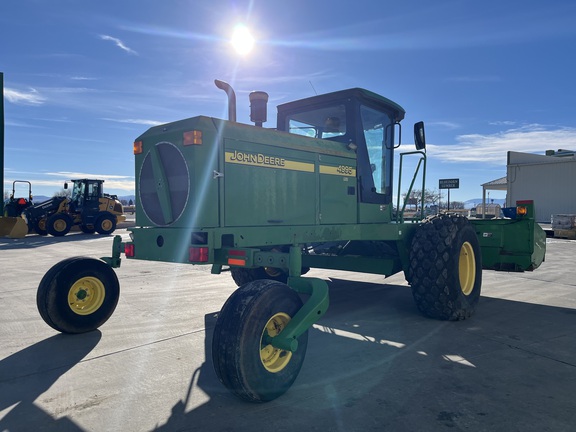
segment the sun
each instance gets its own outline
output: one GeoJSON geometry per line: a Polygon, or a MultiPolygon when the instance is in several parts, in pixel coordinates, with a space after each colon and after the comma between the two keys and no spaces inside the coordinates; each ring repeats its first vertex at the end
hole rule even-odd
{"type": "Polygon", "coordinates": [[[255,41],[248,28],[242,24],[238,24],[235,28],[233,32],[231,42],[237,53],[241,55],[247,55],[253,48],[255,41]]]}

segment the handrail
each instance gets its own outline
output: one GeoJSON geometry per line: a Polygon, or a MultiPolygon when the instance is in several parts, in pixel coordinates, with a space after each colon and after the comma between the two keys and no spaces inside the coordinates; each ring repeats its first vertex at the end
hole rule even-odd
{"type": "Polygon", "coordinates": [[[423,161],[422,192],[421,219],[424,219],[424,206],[425,190],[426,168],[427,157],[424,151],[417,151],[400,153],[400,163],[398,181],[398,188],[396,212],[396,222],[400,223],[404,222],[404,213],[407,203],[408,198],[409,198],[417,176],[423,161]],[[417,165],[405,199],[401,211],[400,208],[400,202],[402,178],[402,173],[403,157],[415,154],[419,154],[420,158],[417,165]]]}

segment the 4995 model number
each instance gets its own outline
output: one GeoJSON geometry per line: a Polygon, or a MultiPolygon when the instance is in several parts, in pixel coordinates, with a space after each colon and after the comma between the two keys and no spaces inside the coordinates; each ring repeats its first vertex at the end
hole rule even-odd
{"type": "Polygon", "coordinates": [[[341,165],[337,167],[336,171],[340,174],[349,175],[353,175],[353,168],[348,166],[341,165]]]}

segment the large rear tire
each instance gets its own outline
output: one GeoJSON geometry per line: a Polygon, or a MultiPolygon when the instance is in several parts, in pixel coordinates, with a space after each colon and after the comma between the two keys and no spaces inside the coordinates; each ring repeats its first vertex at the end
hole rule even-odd
{"type": "Polygon", "coordinates": [[[106,322],[115,310],[119,297],[119,282],[113,269],[101,260],[85,257],[74,257],[62,261],[53,266],[44,276],[39,285],[37,293],[37,306],[41,316],[46,323],[54,329],[64,333],[82,333],[94,330],[106,322]]]}
{"type": "Polygon", "coordinates": [[[258,280],[242,286],[229,297],[218,316],[213,336],[212,351],[214,367],[219,380],[235,395],[251,402],[263,402],[273,400],[287,391],[296,379],[303,363],[307,347],[308,335],[307,331],[298,338],[298,348],[294,353],[273,347],[267,342],[268,338],[279,334],[291,319],[302,306],[302,302],[297,293],[284,284],[270,280],[258,280]]]}
{"type": "Polygon", "coordinates": [[[471,316],[474,312],[480,296],[482,275],[482,266],[479,242],[474,229],[465,217],[441,215],[427,219],[417,230],[413,238],[410,253],[410,265],[407,278],[411,285],[414,299],[419,310],[427,317],[444,320],[462,320],[471,316]]]}

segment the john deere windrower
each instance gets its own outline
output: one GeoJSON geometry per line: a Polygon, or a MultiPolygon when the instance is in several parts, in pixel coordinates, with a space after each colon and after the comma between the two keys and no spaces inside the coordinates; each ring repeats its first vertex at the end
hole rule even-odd
{"type": "MultiPolygon", "coordinates": [[[[214,275],[229,270],[238,288],[223,305],[213,334],[212,357],[218,378],[232,393],[251,401],[267,401],[282,395],[296,379],[305,357],[309,329],[328,310],[329,290],[325,280],[303,276],[312,267],[389,275],[404,272],[419,310],[428,317],[445,320],[463,320],[473,313],[480,297],[482,268],[516,271],[533,270],[544,261],[546,235],[534,221],[533,202],[519,202],[514,218],[470,221],[460,216],[443,214],[408,222],[399,199],[401,181],[394,190],[394,151],[399,147],[404,109],[388,99],[358,87],[278,105],[277,129],[265,129],[267,93],[251,92],[251,119],[256,126],[236,122],[234,90],[222,81],[215,82],[229,97],[229,120],[198,116],[151,128],[134,141],[136,188],[136,223],[130,230],[130,242],[115,236],[111,258],[96,259],[77,257],[58,262],[41,280],[36,301],[41,315],[48,324],[60,332],[79,333],[97,329],[112,315],[119,297],[119,282],[113,269],[120,266],[122,253],[128,259],[211,265],[214,275]]],[[[426,161],[424,124],[414,125],[415,150],[400,155],[399,173],[405,157],[416,158],[417,166],[408,190],[412,190],[419,171],[425,179],[426,161]]]]}

